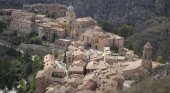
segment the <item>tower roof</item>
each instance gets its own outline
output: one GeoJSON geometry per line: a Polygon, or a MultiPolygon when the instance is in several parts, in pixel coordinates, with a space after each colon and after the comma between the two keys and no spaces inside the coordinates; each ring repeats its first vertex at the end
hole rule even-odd
{"type": "Polygon", "coordinates": [[[74,11],[74,6],[73,8],[71,1],[70,4],[68,8],[68,11],[74,11]]]}
{"type": "Polygon", "coordinates": [[[151,42],[147,42],[145,46],[143,47],[146,48],[152,48],[151,44],[149,43],[151,42]]]}

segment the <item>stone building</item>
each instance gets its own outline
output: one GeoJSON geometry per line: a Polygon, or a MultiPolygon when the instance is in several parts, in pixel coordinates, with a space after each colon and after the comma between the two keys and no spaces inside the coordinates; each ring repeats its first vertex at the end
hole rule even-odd
{"type": "Polygon", "coordinates": [[[54,53],[50,54],[49,54],[45,56],[44,57],[44,69],[38,72],[35,79],[36,83],[36,93],[45,93],[47,87],[53,83],[62,85],[64,82],[64,78],[66,74],[65,68],[63,68],[61,64],[57,61],[56,61],[54,57],[54,53]]]}
{"type": "Polygon", "coordinates": [[[142,64],[142,60],[140,59],[136,59],[135,61],[131,61],[123,63],[122,62],[122,66],[124,66],[123,70],[123,74],[125,78],[125,79],[130,80],[137,80],[141,78],[139,77],[142,77],[146,75],[148,71],[148,70],[143,67],[142,64]]]}
{"type": "Polygon", "coordinates": [[[9,16],[11,15],[13,11],[16,11],[16,9],[0,9],[0,14],[4,15],[9,16]]]}
{"type": "Polygon", "coordinates": [[[54,55],[49,54],[45,56],[44,59],[44,70],[52,69],[56,69],[57,68],[55,64],[55,60],[54,55]]]}
{"type": "Polygon", "coordinates": [[[156,63],[152,62],[152,47],[150,43],[148,41],[144,47],[143,56],[143,58],[142,59],[134,58],[133,60],[129,60],[129,62],[122,63],[122,66],[126,66],[123,68],[123,72],[125,79],[135,79],[133,80],[138,79],[145,77],[145,74],[146,76],[148,72],[153,71],[151,70],[158,66],[158,64],[155,65],[157,66],[151,66],[156,63]]]}
{"type": "Polygon", "coordinates": [[[35,27],[34,22],[35,14],[20,10],[16,10],[14,11],[13,11],[11,16],[12,20],[10,24],[10,30],[15,31],[19,32],[18,33],[26,35],[27,34],[34,30],[34,25],[35,27]]]}
{"type": "Polygon", "coordinates": [[[57,48],[65,50],[71,43],[71,40],[67,39],[57,39],[56,41],[55,39],[55,44],[57,48]]]}
{"type": "Polygon", "coordinates": [[[89,29],[82,34],[80,36],[80,41],[84,43],[85,43],[85,47],[90,47],[96,49],[103,50],[105,46],[106,47],[111,47],[115,46],[119,48],[123,48],[123,44],[124,40],[123,37],[121,37],[111,33],[104,32],[101,27],[96,26],[94,29],[89,29]]]}
{"type": "Polygon", "coordinates": [[[36,19],[36,25],[37,31],[39,35],[40,38],[44,38],[48,40],[51,40],[54,34],[56,34],[58,38],[64,38],[66,33],[65,24],[66,19],[65,17],[56,19],[57,20],[51,20],[47,18],[44,18],[36,17],[37,21],[36,19]]]}
{"type": "Polygon", "coordinates": [[[86,73],[86,64],[88,63],[81,60],[77,60],[79,61],[75,61],[72,63],[73,64],[68,67],[69,74],[78,74],[85,75],[86,73]]]}
{"type": "Polygon", "coordinates": [[[70,36],[72,33],[70,33],[72,29],[73,30],[76,20],[76,14],[72,5],[70,4],[66,13],[66,21],[68,25],[68,28],[69,32],[68,32],[70,36]]]}
{"type": "Polygon", "coordinates": [[[67,51],[66,56],[66,60],[67,66],[71,65],[74,61],[78,61],[81,60],[85,62],[88,62],[88,60],[85,50],[84,52],[84,48],[80,47],[76,48],[77,47],[70,46],[72,47],[71,50],[67,51]]]}
{"type": "Polygon", "coordinates": [[[38,71],[38,72],[35,78],[36,84],[36,88],[35,92],[38,93],[45,93],[46,89],[46,87],[48,87],[52,82],[49,77],[50,76],[46,75],[47,74],[43,71],[45,70],[42,70],[38,71]]]}
{"type": "Polygon", "coordinates": [[[143,55],[142,62],[142,66],[149,70],[150,72],[152,69],[152,47],[150,43],[148,41],[147,43],[144,47],[143,55]]]}
{"type": "Polygon", "coordinates": [[[70,4],[66,13],[66,17],[67,21],[66,21],[68,25],[68,32],[67,32],[70,38],[75,39],[75,40],[79,39],[79,35],[83,33],[84,32],[86,32],[84,31],[90,28],[94,28],[96,24],[96,22],[93,18],[89,17],[80,18],[76,18],[76,14],[74,10],[74,7],[70,4]]]}

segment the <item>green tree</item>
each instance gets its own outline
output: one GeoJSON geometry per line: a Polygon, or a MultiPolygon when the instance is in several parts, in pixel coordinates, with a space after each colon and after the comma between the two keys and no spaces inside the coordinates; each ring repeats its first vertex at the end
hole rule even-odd
{"type": "Polygon", "coordinates": [[[33,63],[33,71],[35,74],[38,70],[42,69],[43,66],[43,62],[42,57],[38,56],[35,56],[33,63]]]}
{"type": "Polygon", "coordinates": [[[2,30],[7,28],[7,23],[3,22],[5,21],[0,21],[0,31],[2,31],[2,30]]]}
{"type": "Polygon", "coordinates": [[[166,16],[169,17],[170,17],[170,10],[167,10],[166,12],[166,16]]]}
{"type": "Polygon", "coordinates": [[[102,27],[104,31],[108,32],[112,32],[113,30],[113,28],[112,23],[111,23],[108,21],[102,21],[100,22],[102,27]]]}
{"type": "Polygon", "coordinates": [[[38,33],[37,33],[33,31],[32,32],[28,34],[28,38],[32,38],[34,36],[38,36],[38,33]]]}
{"type": "Polygon", "coordinates": [[[36,44],[41,45],[42,44],[42,40],[37,36],[34,35],[34,36],[29,39],[29,43],[32,44],[36,44]]]}
{"type": "Polygon", "coordinates": [[[53,33],[52,36],[52,42],[55,42],[56,39],[58,39],[58,35],[55,33],[53,33]]]}
{"type": "Polygon", "coordinates": [[[160,63],[164,63],[163,57],[161,56],[157,56],[156,61],[160,63]]]}
{"type": "Polygon", "coordinates": [[[27,85],[24,80],[20,80],[19,83],[20,88],[18,89],[20,89],[20,93],[27,93],[27,85]]]}
{"type": "MultiPolygon", "coordinates": [[[[29,89],[30,89],[30,91],[34,91],[36,87],[36,85],[35,85],[35,80],[32,80],[29,82],[29,89]]],[[[31,92],[32,93],[32,92],[31,92]]],[[[34,93],[34,92],[33,93],[34,93]]]]}
{"type": "Polygon", "coordinates": [[[122,25],[118,30],[118,34],[121,36],[126,38],[133,34],[133,28],[130,26],[126,24],[122,25]]]}
{"type": "Polygon", "coordinates": [[[24,80],[20,80],[19,83],[20,87],[17,93],[35,93],[35,86],[36,88],[35,84],[35,80],[27,81],[27,84],[24,80]]]}
{"type": "Polygon", "coordinates": [[[125,43],[125,47],[131,50],[135,49],[133,47],[133,42],[130,40],[126,40],[125,43]]]}

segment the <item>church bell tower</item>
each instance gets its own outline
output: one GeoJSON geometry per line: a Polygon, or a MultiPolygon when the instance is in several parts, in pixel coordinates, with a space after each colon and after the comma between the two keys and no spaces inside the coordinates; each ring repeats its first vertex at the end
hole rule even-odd
{"type": "Polygon", "coordinates": [[[143,54],[142,62],[142,66],[146,68],[147,69],[149,70],[147,71],[151,71],[152,69],[152,47],[150,43],[148,41],[144,47],[143,54]]]}
{"type": "Polygon", "coordinates": [[[74,10],[74,8],[71,3],[70,4],[66,13],[66,18],[68,26],[68,30],[69,32],[68,33],[71,38],[73,35],[74,29],[76,18],[76,14],[74,10]]]}

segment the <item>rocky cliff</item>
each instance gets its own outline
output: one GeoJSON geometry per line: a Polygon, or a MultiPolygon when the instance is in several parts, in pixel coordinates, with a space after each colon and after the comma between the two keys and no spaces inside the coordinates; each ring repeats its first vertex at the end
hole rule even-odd
{"type": "MultiPolygon", "coordinates": [[[[116,27],[119,26],[121,24],[126,24],[124,23],[131,25],[135,27],[137,27],[142,23],[151,18],[154,16],[165,16],[168,9],[169,11],[170,7],[170,0],[73,0],[73,4],[77,13],[78,16],[91,16],[98,20],[98,21],[103,20],[108,20],[114,24],[112,25],[116,27]]],[[[57,2],[67,5],[69,4],[69,0],[57,0],[57,2]]]]}
{"type": "MultiPolygon", "coordinates": [[[[145,21],[153,17],[154,16],[165,16],[167,11],[169,11],[170,9],[170,0],[72,0],[72,3],[75,8],[76,12],[78,17],[89,16],[90,16],[98,20],[98,21],[103,20],[108,20],[113,23],[113,26],[116,27],[120,25],[125,23],[133,26],[136,27],[145,21]]],[[[5,3],[7,5],[22,5],[23,3],[27,4],[32,3],[39,3],[37,2],[44,3],[54,3],[54,2],[63,4],[67,6],[69,5],[70,1],[71,0],[21,0],[6,0],[5,3]]]]}

